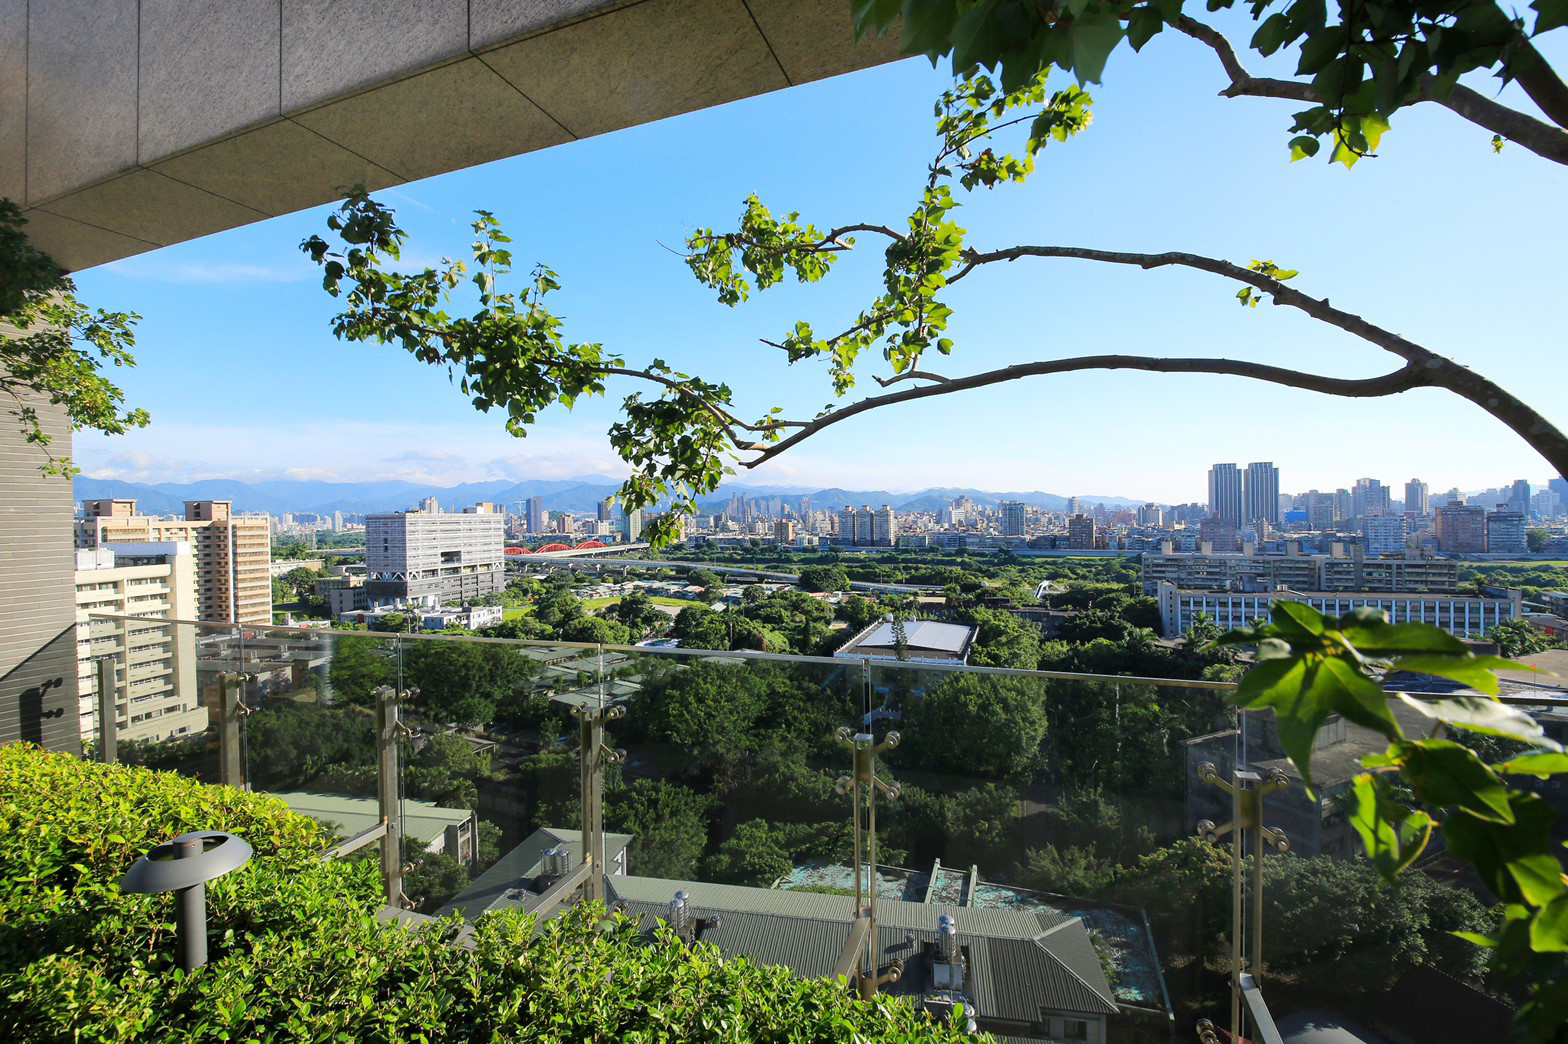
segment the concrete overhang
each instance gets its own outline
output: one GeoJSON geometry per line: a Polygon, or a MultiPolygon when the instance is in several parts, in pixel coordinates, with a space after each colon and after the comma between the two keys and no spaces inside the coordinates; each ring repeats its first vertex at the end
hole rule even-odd
{"type": "Polygon", "coordinates": [[[341,198],[343,187],[362,182],[374,190],[891,61],[898,56],[893,38],[854,44],[847,0],[221,0],[0,0],[0,194],[22,204],[32,241],[73,271],[341,198]]]}

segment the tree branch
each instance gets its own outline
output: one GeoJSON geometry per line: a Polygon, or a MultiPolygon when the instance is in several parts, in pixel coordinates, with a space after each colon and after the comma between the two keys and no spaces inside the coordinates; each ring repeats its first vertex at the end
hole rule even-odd
{"type": "Polygon", "coordinates": [[[1568,130],[1561,129],[1501,104],[1482,94],[1462,85],[1453,85],[1446,98],[1438,98],[1433,92],[1434,78],[1428,75],[1422,78],[1421,101],[1435,101],[1470,122],[1501,136],[1548,160],[1568,166],[1568,130]]]}
{"type": "MultiPolygon", "coordinates": [[[[1440,97],[1432,90],[1436,79],[1429,74],[1422,77],[1419,100],[1437,103],[1478,126],[1497,134],[1552,162],[1568,165],[1568,131],[1505,106],[1463,85],[1454,85],[1445,97],[1440,97]]],[[[1242,97],[1279,98],[1315,104],[1324,103],[1306,82],[1252,76],[1241,63],[1231,42],[1214,28],[1183,14],[1174,25],[1178,30],[1214,50],[1231,84],[1219,93],[1228,98],[1242,97]]],[[[1535,63],[1526,61],[1516,76],[1531,98],[1553,119],[1568,126],[1561,117],[1568,116],[1568,91],[1539,54],[1535,63]],[[1534,87],[1525,83],[1527,74],[1534,87]]],[[[1526,39],[1523,44],[1532,54],[1535,48],[1526,39]]]]}
{"type": "Polygon", "coordinates": [[[919,379],[927,380],[940,384],[948,383],[951,379],[935,373],[914,369],[886,378],[873,375],[873,379],[882,387],[887,387],[906,380],[919,379]]]}
{"type": "Polygon", "coordinates": [[[1101,355],[1024,363],[928,385],[868,397],[846,407],[821,416],[793,434],[761,451],[756,458],[741,463],[744,468],[752,469],[828,427],[865,412],[903,402],[975,389],[1027,377],[1088,370],[1130,369],[1150,372],[1234,375],[1344,397],[1382,397],[1407,390],[1421,384],[1419,367],[1409,364],[1382,376],[1365,379],[1343,379],[1247,361],[1216,358],[1154,358],[1120,355],[1101,355]]]}
{"type": "Polygon", "coordinates": [[[1270,295],[1275,304],[1286,304],[1400,357],[1406,365],[1381,377],[1357,380],[1337,378],[1246,361],[1199,358],[1155,358],[1107,355],[1021,364],[970,376],[866,398],[809,422],[787,438],[773,444],[742,466],[753,468],[826,427],[871,409],[934,395],[943,395],[1024,377],[1092,369],[1129,369],[1167,373],[1206,373],[1238,376],[1345,397],[1385,396],[1417,387],[1443,388],[1472,402],[1514,431],[1562,474],[1568,474],[1568,438],[1539,412],[1488,379],[1459,364],[1329,303],[1291,288],[1275,278],[1232,263],[1185,252],[1142,253],[1059,246],[1020,246],[986,253],[965,250],[964,258],[974,266],[1032,256],[1084,259],[1149,269],[1176,265],[1235,279],[1270,295]]]}
{"type": "Polygon", "coordinates": [[[1512,66],[1511,71],[1519,85],[1544,114],[1560,127],[1568,128],[1568,87],[1534,46],[1532,41],[1521,32],[1517,48],[1518,56],[1512,66]]]}
{"type": "Polygon", "coordinates": [[[1237,280],[1271,295],[1275,303],[1294,307],[1315,318],[1353,334],[1409,362],[1424,365],[1438,356],[1421,346],[1369,322],[1361,317],[1332,306],[1327,299],[1314,298],[1290,287],[1277,279],[1230,262],[1185,252],[1142,253],[1059,246],[1019,246],[986,253],[966,251],[965,258],[976,264],[1015,260],[1026,256],[1072,258],[1141,267],[1145,270],[1170,266],[1186,267],[1237,280]]]}

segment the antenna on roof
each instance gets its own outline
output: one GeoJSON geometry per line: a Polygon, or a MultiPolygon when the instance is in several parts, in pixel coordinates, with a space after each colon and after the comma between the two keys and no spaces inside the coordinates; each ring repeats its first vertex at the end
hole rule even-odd
{"type": "Polygon", "coordinates": [[[848,727],[841,727],[836,735],[837,741],[853,753],[853,772],[836,780],[835,789],[840,794],[850,794],[852,798],[855,924],[839,964],[856,984],[862,999],[871,1000],[880,985],[896,982],[902,973],[902,961],[891,961],[887,972],[879,972],[876,957],[876,881],[877,865],[876,798],[878,790],[890,800],[899,797],[899,787],[879,779],[875,773],[877,754],[895,747],[901,742],[899,733],[891,730],[879,744],[870,732],[852,733],[848,727]],[[870,875],[868,896],[864,876],[868,862],[870,875]]]}

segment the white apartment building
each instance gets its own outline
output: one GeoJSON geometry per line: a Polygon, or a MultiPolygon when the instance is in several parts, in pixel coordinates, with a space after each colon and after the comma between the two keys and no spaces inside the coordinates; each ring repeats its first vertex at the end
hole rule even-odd
{"type": "Polygon", "coordinates": [[[202,732],[209,722],[196,685],[195,628],[157,622],[192,618],[197,587],[190,543],[180,541],[163,542],[121,542],[76,552],[75,587],[80,728],[83,740],[97,735],[97,664],[102,657],[114,656],[118,739],[160,741],[202,732]],[[112,614],[136,619],[96,619],[97,614],[112,614]]]}
{"type": "Polygon", "coordinates": [[[504,589],[504,515],[488,512],[437,513],[414,511],[366,516],[366,597],[370,605],[415,602],[433,607],[459,604],[504,589]]]}
{"type": "Polygon", "coordinates": [[[1383,610],[1391,623],[1428,623],[1458,636],[1479,635],[1499,624],[1520,618],[1521,602],[1517,591],[1509,598],[1376,592],[1316,592],[1285,589],[1257,592],[1184,590],[1163,581],[1156,589],[1164,636],[1171,637],[1186,633],[1200,613],[1214,621],[1221,630],[1242,626],[1256,619],[1268,619],[1274,600],[1300,601],[1327,615],[1339,615],[1356,608],[1369,607],[1383,610]]]}
{"type": "Polygon", "coordinates": [[[137,514],[135,499],[109,499],[84,502],[84,517],[77,524],[77,548],[90,549],[117,542],[157,542],[180,541],[188,543],[194,556],[195,594],[192,616],[202,622],[272,623],[270,563],[271,531],[270,516],[234,514],[230,501],[186,501],[184,519],[155,518],[137,514]]]}
{"type": "Polygon", "coordinates": [[[1361,530],[1366,553],[1370,555],[1395,554],[1403,554],[1406,549],[1408,537],[1408,519],[1403,515],[1364,516],[1361,521],[1361,530]]]}

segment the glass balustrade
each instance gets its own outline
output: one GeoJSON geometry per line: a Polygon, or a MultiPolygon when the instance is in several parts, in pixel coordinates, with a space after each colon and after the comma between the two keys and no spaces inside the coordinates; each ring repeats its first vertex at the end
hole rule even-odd
{"type": "MultiPolygon", "coordinates": [[[[1433,997],[1476,1026],[1506,1025],[1508,992],[1484,978],[1484,952],[1452,933],[1490,929],[1493,901],[1469,869],[1442,849],[1440,832],[1397,891],[1381,887],[1345,811],[1351,781],[1383,741],[1338,719],[1319,732],[1310,793],[1284,753],[1270,715],[1235,711],[1231,683],[1002,670],[949,662],[513,641],[454,636],[198,625],[108,617],[93,622],[94,676],[112,678],[117,759],[273,794],[328,826],[332,856],[381,859],[391,900],[409,910],[474,920],[503,909],[550,915],[583,897],[670,927],[677,937],[813,976],[846,975],[862,993],[895,993],[938,1014],[963,1009],[979,1030],[1051,1040],[1190,1040],[1202,1019],[1222,1028],[1264,995],[1275,1019],[1313,1010],[1345,1026],[1407,1025],[1433,997]],[[1251,828],[1247,793],[1261,790],[1261,831],[1251,828]],[[1238,970],[1254,993],[1231,991],[1238,970]]],[[[1545,702],[1527,706],[1557,740],[1568,739],[1568,711],[1545,702]]],[[[1513,753],[1512,740],[1455,732],[1490,762],[1513,753]]],[[[1432,721],[1397,699],[1390,706],[1411,735],[1431,732],[1432,721]]],[[[1534,787],[1559,808],[1568,796],[1549,782],[1534,787]]]]}

